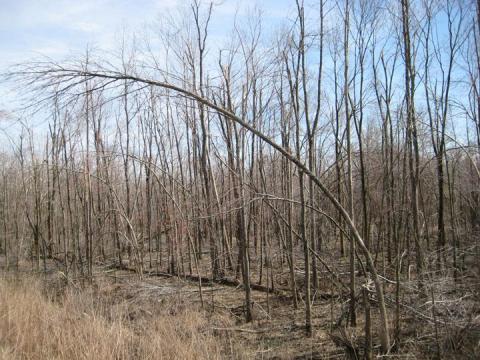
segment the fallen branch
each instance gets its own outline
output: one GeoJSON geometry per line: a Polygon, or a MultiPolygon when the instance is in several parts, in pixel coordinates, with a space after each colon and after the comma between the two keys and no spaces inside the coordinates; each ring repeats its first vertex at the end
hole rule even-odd
{"type": "Polygon", "coordinates": [[[212,329],[216,331],[232,331],[249,333],[256,334],[260,333],[264,333],[270,331],[270,329],[258,330],[254,330],[239,328],[221,328],[213,327],[212,329]]]}

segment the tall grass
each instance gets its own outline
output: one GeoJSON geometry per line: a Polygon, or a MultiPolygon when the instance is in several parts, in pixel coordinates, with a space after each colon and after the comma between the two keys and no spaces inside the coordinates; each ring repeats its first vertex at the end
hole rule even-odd
{"type": "MultiPolygon", "coordinates": [[[[29,278],[12,281],[0,278],[0,359],[147,359],[217,359],[221,357],[221,340],[215,338],[209,329],[208,321],[202,313],[185,307],[178,311],[147,311],[141,322],[131,318],[129,306],[109,305],[97,295],[84,291],[66,291],[60,296],[49,296],[40,281],[29,278]]],[[[166,308],[165,304],[156,304],[160,307],[166,308]]]]}

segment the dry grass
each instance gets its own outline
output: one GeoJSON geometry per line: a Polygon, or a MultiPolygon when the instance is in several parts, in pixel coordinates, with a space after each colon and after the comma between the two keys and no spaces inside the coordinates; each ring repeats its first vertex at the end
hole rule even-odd
{"type": "Polygon", "coordinates": [[[0,359],[216,359],[222,357],[222,341],[214,337],[207,319],[202,312],[177,306],[173,303],[156,304],[157,312],[154,308],[143,310],[143,317],[133,316],[128,301],[109,298],[94,291],[79,291],[68,289],[60,295],[47,291],[40,281],[30,278],[24,278],[14,280],[0,279],[0,359]]]}

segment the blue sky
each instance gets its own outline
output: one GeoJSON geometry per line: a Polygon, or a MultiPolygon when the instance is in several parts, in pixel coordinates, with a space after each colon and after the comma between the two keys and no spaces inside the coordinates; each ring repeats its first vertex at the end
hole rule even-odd
{"type": "MultiPolygon", "coordinates": [[[[67,57],[83,56],[87,47],[93,47],[100,50],[110,51],[118,48],[123,30],[127,33],[138,33],[151,32],[160,18],[168,13],[182,7],[188,7],[192,0],[0,0],[0,73],[5,72],[9,65],[25,62],[38,58],[43,55],[59,61],[67,57]]],[[[264,31],[269,34],[278,24],[294,17],[296,9],[294,0],[214,0],[215,6],[211,23],[208,46],[213,47],[218,46],[220,41],[230,35],[236,12],[241,21],[248,14],[247,10],[257,7],[262,10],[264,31]]],[[[11,130],[11,121],[5,120],[5,116],[17,108],[17,95],[0,82],[0,145],[4,144],[2,131],[11,130]]],[[[318,0],[305,0],[307,10],[310,3],[318,5],[318,0]]],[[[329,21],[341,21],[337,18],[329,17],[329,21]]],[[[445,27],[440,26],[440,32],[445,31],[445,27]]]]}
{"type": "MultiPolygon", "coordinates": [[[[131,31],[141,32],[146,26],[150,26],[160,17],[167,12],[173,10],[177,7],[188,6],[190,0],[0,0],[1,9],[0,16],[0,69],[10,64],[27,60],[34,56],[41,54],[55,58],[65,56],[70,53],[83,52],[88,45],[107,50],[113,49],[118,42],[118,35],[125,28],[131,31]]],[[[245,0],[225,0],[214,2],[220,4],[215,8],[213,22],[221,22],[229,18],[233,20],[236,9],[240,7],[240,13],[247,8],[257,6],[263,9],[267,19],[272,17],[280,18],[288,14],[294,7],[294,1],[282,0],[278,1],[272,0],[265,1],[245,0]]]]}
{"type": "Polygon", "coordinates": [[[2,11],[0,17],[0,60],[3,65],[13,62],[26,60],[38,53],[54,57],[65,55],[72,51],[80,51],[85,48],[87,44],[94,44],[107,48],[113,46],[116,32],[124,25],[134,27],[139,27],[144,23],[153,19],[154,14],[166,9],[175,5],[175,0],[164,0],[160,1],[146,0],[138,1],[112,0],[83,0],[79,1],[65,0],[21,0],[17,1],[7,0],[2,0],[2,11]]]}
{"type": "MultiPolygon", "coordinates": [[[[27,62],[46,56],[60,62],[64,59],[84,56],[87,47],[109,52],[118,48],[123,34],[137,34],[152,33],[155,26],[164,15],[191,5],[191,0],[0,0],[0,73],[6,72],[11,65],[27,62]]],[[[218,41],[230,35],[235,13],[240,18],[245,17],[249,9],[258,8],[262,9],[265,26],[275,26],[295,11],[295,0],[214,0],[215,7],[210,26],[210,46],[218,45],[218,41]]],[[[0,84],[0,152],[11,148],[9,138],[16,138],[23,127],[15,120],[22,117],[34,129],[45,128],[45,115],[22,114],[19,98],[22,96],[11,89],[11,84],[0,84]]],[[[205,5],[210,1],[204,0],[205,5]]]]}
{"type": "MultiPolygon", "coordinates": [[[[46,56],[59,61],[67,57],[84,54],[87,46],[106,51],[115,49],[119,43],[123,29],[130,33],[142,33],[151,28],[160,17],[179,7],[184,7],[190,5],[190,0],[0,0],[0,72],[6,71],[10,65],[46,56]]],[[[248,9],[257,6],[263,10],[265,22],[273,24],[291,14],[295,6],[294,0],[225,0],[217,1],[211,25],[211,38],[215,39],[227,35],[237,10],[241,16],[248,9]]],[[[12,95],[4,86],[0,86],[0,110],[12,111],[12,95]]]]}

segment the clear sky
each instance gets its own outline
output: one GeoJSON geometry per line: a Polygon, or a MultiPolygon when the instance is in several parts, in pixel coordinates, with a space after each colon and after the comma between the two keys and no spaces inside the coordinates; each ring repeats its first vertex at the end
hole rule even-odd
{"type": "MultiPolygon", "coordinates": [[[[188,6],[191,0],[0,0],[0,72],[6,71],[9,65],[27,61],[44,55],[56,60],[60,60],[70,55],[84,54],[87,46],[103,50],[113,50],[119,42],[123,30],[140,33],[153,26],[158,18],[177,7],[188,6]]],[[[245,14],[245,10],[256,6],[263,10],[264,18],[267,23],[273,23],[290,15],[296,3],[292,0],[217,0],[212,20],[211,34],[213,38],[226,35],[225,26],[231,26],[237,9],[240,15],[245,14]]],[[[4,86],[0,86],[0,111],[12,111],[12,95],[4,86]]]]}
{"type": "MultiPolygon", "coordinates": [[[[188,6],[191,0],[0,0],[0,69],[9,64],[27,60],[33,56],[41,54],[56,58],[64,56],[72,52],[84,52],[88,44],[106,50],[114,48],[118,38],[118,34],[125,28],[132,31],[141,31],[148,26],[152,26],[158,18],[167,12],[181,6],[188,6]]],[[[265,19],[286,17],[294,7],[294,1],[284,0],[225,0],[213,2],[218,4],[215,8],[212,23],[224,21],[228,19],[232,21],[237,9],[240,9],[240,15],[245,9],[257,6],[264,10],[265,19]]]]}
{"type": "MultiPolygon", "coordinates": [[[[188,7],[192,0],[0,0],[0,73],[5,72],[11,64],[20,63],[46,56],[58,61],[71,56],[84,55],[87,47],[108,51],[118,48],[124,29],[127,34],[147,32],[151,33],[160,18],[180,7],[188,7]]],[[[230,35],[235,15],[241,20],[249,14],[249,9],[258,8],[262,11],[264,36],[280,23],[293,19],[296,13],[295,0],[214,0],[215,7],[210,26],[208,46],[213,47],[221,43],[218,41],[230,35]]],[[[11,124],[4,118],[17,107],[17,95],[9,90],[5,85],[0,83],[0,144],[2,140],[2,132],[11,124]]],[[[305,0],[308,18],[308,9],[319,4],[317,0],[305,0]]],[[[339,19],[330,17],[329,21],[339,21],[339,19]]],[[[208,4],[208,0],[202,1],[208,4]]]]}

